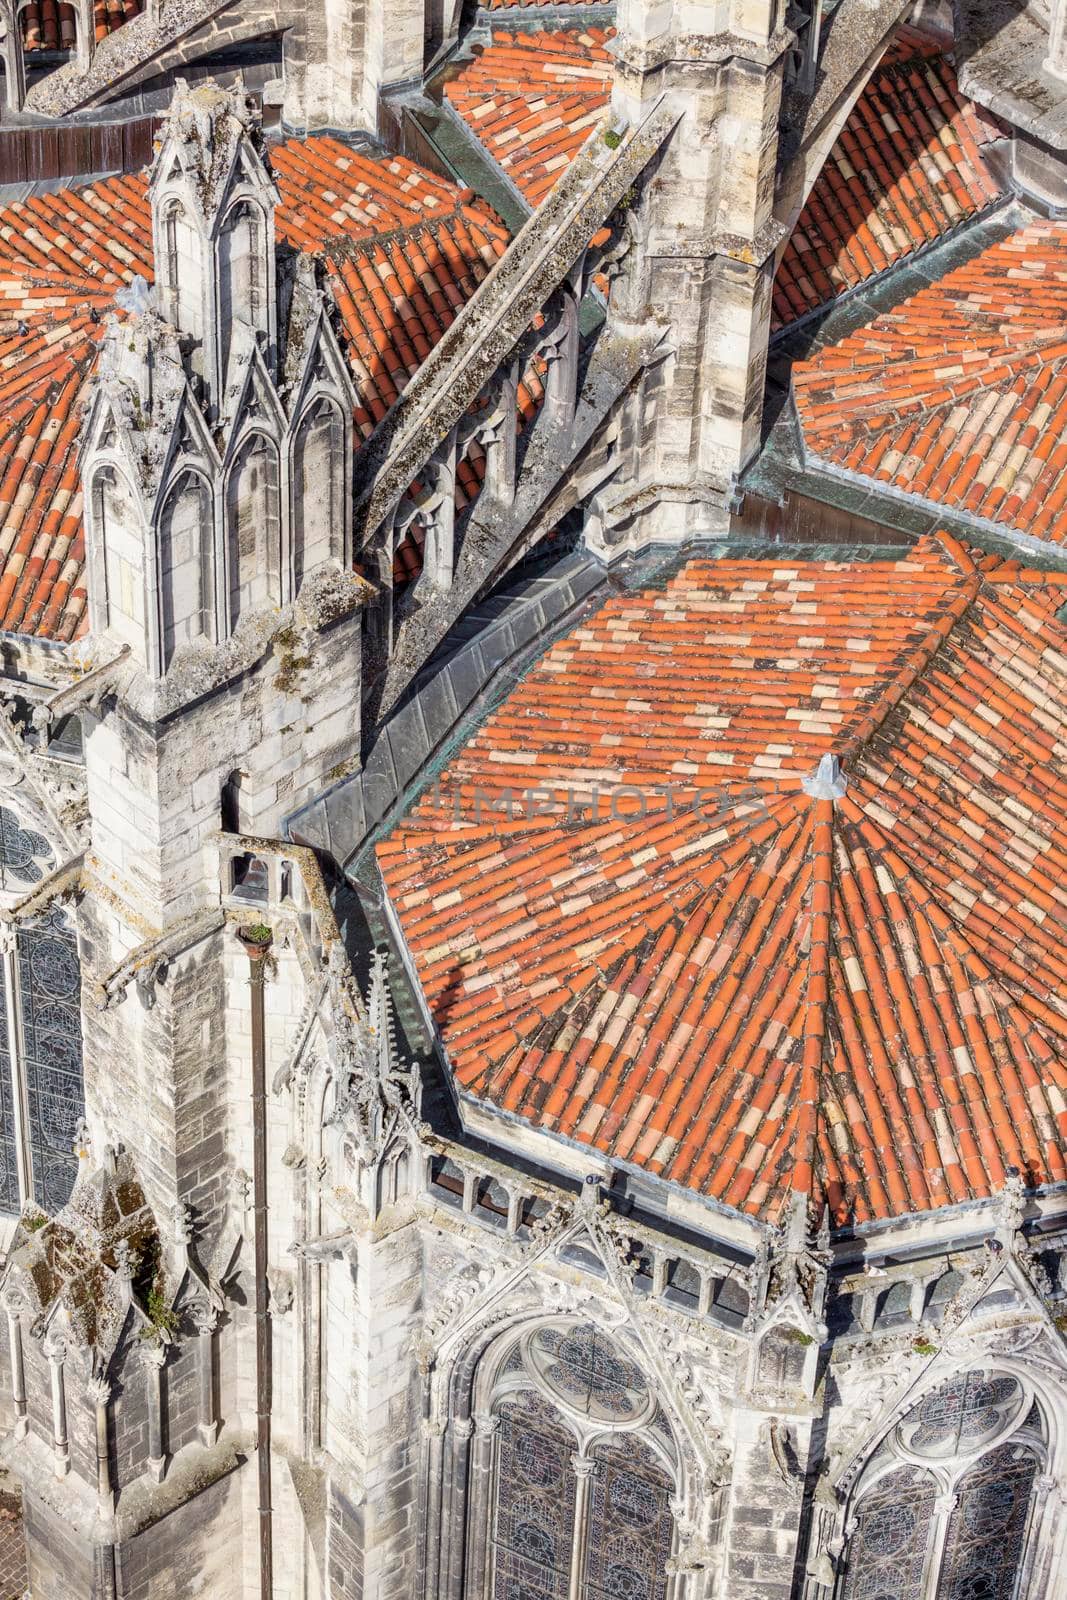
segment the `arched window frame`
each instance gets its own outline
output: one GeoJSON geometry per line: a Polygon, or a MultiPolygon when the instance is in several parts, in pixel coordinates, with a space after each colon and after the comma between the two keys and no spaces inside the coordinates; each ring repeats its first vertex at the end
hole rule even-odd
{"type": "Polygon", "coordinates": [[[165,514],[173,499],[184,492],[190,480],[201,494],[205,521],[200,530],[198,545],[199,580],[201,595],[202,636],[207,643],[217,642],[219,635],[216,573],[217,545],[215,492],[208,472],[200,460],[180,458],[175,464],[165,489],[157,501],[158,510],[155,519],[155,562],[158,579],[156,586],[156,635],[158,642],[157,671],[162,675],[170,665],[166,646],[166,625],[163,576],[164,571],[163,528],[165,514]]]}
{"type": "MultiPolygon", "coordinates": [[[[548,1402],[573,1440],[578,1490],[594,1466],[594,1453],[609,1442],[633,1436],[650,1449],[670,1486],[672,1558],[678,1549],[680,1510],[691,1501],[688,1454],[678,1448],[678,1429],[646,1368],[643,1374],[651,1397],[647,1408],[624,1423],[585,1418],[527,1370],[523,1373],[506,1370],[517,1349],[528,1350],[530,1342],[543,1329],[572,1330],[591,1320],[617,1352],[644,1369],[644,1363],[620,1330],[600,1328],[593,1317],[549,1317],[514,1323],[507,1331],[459,1354],[448,1378],[452,1414],[444,1430],[429,1429],[423,1482],[428,1491],[420,1557],[426,1600],[491,1600],[493,1520],[496,1504],[500,1407],[521,1391],[532,1391],[548,1402]]],[[[686,1579],[668,1558],[664,1600],[680,1600],[686,1579]]],[[[589,1497],[578,1495],[576,1548],[587,1539],[589,1497]]],[[[572,1571],[570,1594],[583,1592],[572,1571]]]]}
{"type": "Polygon", "coordinates": [[[84,1072],[79,979],[74,989],[58,991],[49,973],[45,947],[58,941],[66,950],[66,960],[78,965],[77,938],[70,917],[56,904],[24,924],[3,923],[4,936],[0,941],[0,1136],[5,1174],[0,1190],[0,1216],[13,1216],[31,1202],[54,1214],[68,1198],[77,1167],[73,1151],[74,1129],[84,1110],[84,1072]],[[69,1128],[49,1138],[47,1125],[65,1104],[69,1128]]]}
{"type": "MultiPolygon", "coordinates": [[[[1007,1444],[1017,1444],[1035,1456],[1035,1472],[1012,1600],[1060,1600],[1067,1595],[1067,1572],[1063,1572],[1054,1548],[1066,1542],[1056,1516],[1055,1496],[1048,1496],[1058,1471],[1062,1475],[1064,1442],[1057,1436],[1056,1419],[1066,1406],[1064,1394],[1050,1394],[1023,1362],[1001,1361],[985,1366],[968,1366],[953,1374],[943,1372],[917,1396],[911,1396],[874,1443],[846,1501],[840,1525],[844,1555],[832,1593],[835,1600],[847,1600],[850,1594],[848,1556],[864,1501],[900,1466],[917,1467],[929,1476],[936,1497],[922,1590],[923,1600],[939,1600],[949,1521],[965,1479],[986,1457],[1007,1444]],[[1009,1423],[970,1449],[960,1449],[942,1460],[908,1448],[899,1431],[929,1396],[950,1378],[964,1378],[970,1373],[1014,1378],[1023,1396],[1009,1423]],[[1040,1420],[1040,1432],[1028,1423],[1036,1404],[1040,1420]],[[1050,1573],[1060,1568],[1059,1587],[1049,1588],[1050,1573]]],[[[828,1591],[817,1588],[812,1592],[820,1595],[828,1591]]]]}
{"type": "Polygon", "coordinates": [[[230,633],[239,619],[234,615],[233,598],[235,549],[231,513],[231,489],[236,475],[241,471],[247,456],[258,449],[265,449],[273,461],[275,476],[274,484],[276,528],[267,526],[257,533],[257,547],[262,556],[268,583],[267,601],[275,605],[283,603],[280,580],[286,533],[284,509],[286,502],[286,486],[283,480],[284,457],[275,438],[260,426],[250,425],[233,441],[221,486],[221,524],[222,528],[225,613],[230,633]]]}
{"type": "Polygon", "coordinates": [[[140,619],[125,618],[131,629],[136,621],[141,631],[138,639],[129,641],[145,666],[150,668],[159,658],[160,647],[157,612],[158,572],[154,540],[146,540],[142,518],[144,514],[141,498],[123,460],[113,449],[97,454],[86,474],[88,491],[86,497],[87,545],[91,555],[88,564],[90,583],[90,624],[93,633],[101,633],[114,626],[112,593],[108,559],[106,518],[104,514],[104,491],[106,479],[110,476],[127,496],[132,518],[137,517],[140,526],[132,530],[141,542],[144,569],[134,577],[139,594],[140,619]]]}
{"type": "Polygon", "coordinates": [[[331,486],[331,509],[337,519],[330,531],[329,558],[338,560],[343,568],[350,564],[351,486],[349,467],[351,460],[351,417],[337,395],[329,390],[318,387],[309,393],[291,429],[288,452],[288,476],[290,503],[288,568],[291,595],[296,596],[309,569],[306,559],[298,560],[298,530],[300,523],[297,504],[300,458],[305,432],[315,421],[320,411],[327,409],[338,432],[338,462],[335,480],[331,486]]]}

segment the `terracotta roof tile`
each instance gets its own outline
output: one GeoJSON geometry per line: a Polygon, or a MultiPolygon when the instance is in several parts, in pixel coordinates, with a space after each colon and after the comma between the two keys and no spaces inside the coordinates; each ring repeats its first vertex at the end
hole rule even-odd
{"type": "Polygon", "coordinates": [[[533,206],[540,202],[601,120],[610,95],[610,58],[604,47],[614,30],[591,27],[580,30],[522,33],[495,32],[491,44],[458,71],[444,86],[448,101],[533,206]]]}
{"type": "MultiPolygon", "coordinates": [[[[33,633],[69,642],[87,626],[80,483],[77,472],[77,442],[87,381],[93,373],[104,312],[112,310],[115,292],[136,273],[153,278],[150,218],[145,180],[138,176],[104,181],[0,208],[0,631],[33,633]]],[[[326,137],[274,147],[272,160],[281,196],[277,222],[281,241],[325,257],[328,281],[338,305],[359,396],[356,429],[365,437],[507,244],[507,233],[493,214],[470,194],[400,158],[373,158],[326,137]]]]}
{"type": "Polygon", "coordinates": [[[949,508],[964,511],[1056,544],[1067,540],[1067,336],[1067,223],[1043,220],[1028,225],[910,299],[794,369],[795,393],[806,445],[813,456],[949,508]]]}
{"type": "Polygon", "coordinates": [[[1001,133],[983,113],[960,95],[952,67],[929,38],[906,27],[857,103],[812,190],[779,267],[773,297],[773,326],[778,329],[825,305],[947,233],[995,201],[1003,191],[983,159],[982,148],[1001,133]]]}
{"type": "Polygon", "coordinates": [[[1054,618],[1067,584],[1002,562],[981,573],[961,546],[927,539],[906,560],[853,563],[692,559],[664,587],[616,596],[547,652],[378,852],[385,883],[463,1092],[737,1208],[774,1218],[796,1188],[825,1194],[837,1221],[862,1221],[990,1194],[1014,1164],[1034,1183],[1064,1180],[1067,1125],[1067,844],[1065,802],[1067,630],[1054,618]],[[802,782],[829,750],[839,753],[849,786],[840,800],[810,798],[802,782]]]}
{"type": "MultiPolygon", "coordinates": [[[[44,50],[73,50],[76,42],[75,10],[73,6],[61,0],[30,0],[21,13],[24,46],[27,51],[44,50]]],[[[94,0],[93,9],[94,38],[98,41],[117,30],[123,23],[140,14],[143,8],[142,0],[94,0]]]]}

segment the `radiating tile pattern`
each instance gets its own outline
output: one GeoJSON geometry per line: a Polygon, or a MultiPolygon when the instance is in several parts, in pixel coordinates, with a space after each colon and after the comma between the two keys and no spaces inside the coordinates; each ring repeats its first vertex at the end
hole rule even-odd
{"type": "Polygon", "coordinates": [[[773,296],[773,324],[777,329],[826,304],[951,231],[996,200],[1003,190],[983,159],[983,147],[1002,134],[995,124],[959,93],[953,68],[926,36],[903,28],[884,64],[859,99],[818,178],[779,266],[773,296]]]}
{"type": "Polygon", "coordinates": [[[610,58],[604,46],[614,33],[611,29],[588,27],[584,29],[522,33],[496,32],[485,51],[463,65],[445,87],[447,100],[532,206],[538,205],[603,118],[610,94],[610,58]]]}
{"type": "MultiPolygon", "coordinates": [[[[114,293],[136,274],[152,279],[151,227],[145,180],[140,176],[110,179],[0,208],[0,630],[71,640],[87,626],[81,491],[77,463],[77,444],[87,383],[94,368],[105,313],[114,308],[114,293]]],[[[327,137],[276,146],[272,159],[281,195],[277,232],[285,243],[322,256],[343,323],[359,397],[356,428],[365,437],[505,247],[507,234],[492,212],[470,194],[398,157],[375,159],[327,137]]]]}
{"type": "Polygon", "coordinates": [[[1067,223],[1042,220],[1029,224],[885,314],[794,368],[793,379],[805,444],[812,456],[924,499],[1060,545],[1067,534],[1067,223]]]}
{"type": "Polygon", "coordinates": [[[1067,581],[969,552],[945,537],[923,541],[907,559],[848,563],[694,558],[663,586],[614,597],[545,655],[378,851],[386,885],[462,1091],[735,1207],[776,1217],[793,1189],[824,1192],[839,1222],[899,1214],[990,1194],[1014,1164],[1034,1183],[1066,1179],[1067,1085],[1065,689],[1067,632],[1055,613],[1067,597],[1067,581]],[[838,801],[810,797],[802,783],[828,751],[837,752],[849,786],[838,801]]]}
{"type": "MultiPolygon", "coordinates": [[[[73,50],[76,43],[75,7],[61,0],[30,0],[21,13],[24,46],[28,50],[73,50]]],[[[143,8],[141,0],[94,0],[93,11],[94,39],[99,41],[122,26],[125,21],[140,14],[143,8]]]]}

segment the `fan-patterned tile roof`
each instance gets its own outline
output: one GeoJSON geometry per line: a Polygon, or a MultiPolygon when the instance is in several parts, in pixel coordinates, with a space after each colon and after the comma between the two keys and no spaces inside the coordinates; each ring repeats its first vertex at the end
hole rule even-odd
{"type": "Polygon", "coordinates": [[[495,32],[491,44],[458,70],[444,88],[448,101],[532,206],[539,204],[603,117],[610,94],[611,59],[604,47],[614,30],[588,27],[582,30],[523,33],[495,32]]]}
{"type": "Polygon", "coordinates": [[[969,552],[948,538],[924,540],[906,559],[849,563],[694,557],[666,585],[614,597],[546,654],[378,851],[383,877],[462,1092],[746,1212],[780,1217],[793,1190],[825,1195],[838,1222],[863,1221],[990,1195],[1013,1164],[1034,1184],[1067,1179],[1067,833],[1067,630],[1056,618],[1067,582],[969,552]],[[848,788],[837,800],[809,794],[804,782],[829,751],[838,753],[848,788]]]}
{"type": "MultiPolygon", "coordinates": [[[[152,280],[151,226],[146,181],[141,176],[108,180],[0,208],[0,630],[71,640],[87,626],[81,491],[77,470],[77,443],[87,380],[92,376],[105,313],[113,308],[115,292],[136,274],[152,280]]],[[[281,197],[277,223],[281,241],[323,256],[342,322],[360,400],[356,427],[365,437],[507,244],[507,233],[491,212],[464,191],[398,157],[376,159],[326,137],[277,146],[271,155],[281,197]]]]}
{"type": "Polygon", "coordinates": [[[979,109],[961,97],[952,67],[927,37],[903,28],[884,64],[860,97],[817,180],[777,271],[773,300],[773,324],[778,329],[823,306],[949,232],[997,200],[1003,190],[983,159],[983,148],[1002,133],[979,109]]]}
{"type": "MultiPolygon", "coordinates": [[[[73,50],[76,43],[75,8],[63,0],[30,0],[20,15],[24,45],[27,51],[44,50],[73,50]]],[[[93,9],[94,38],[98,42],[122,26],[124,22],[140,14],[143,8],[141,0],[94,0],[93,9]]]]}
{"type": "Polygon", "coordinates": [[[807,450],[812,456],[954,511],[968,513],[1052,543],[1064,544],[1067,532],[1067,223],[1041,220],[1028,225],[893,309],[793,369],[795,393],[807,450]]]}

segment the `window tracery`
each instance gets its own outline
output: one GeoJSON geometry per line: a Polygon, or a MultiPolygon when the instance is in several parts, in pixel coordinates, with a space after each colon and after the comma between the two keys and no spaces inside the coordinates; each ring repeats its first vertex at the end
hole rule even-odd
{"type": "Polygon", "coordinates": [[[1000,1600],[1017,1600],[1018,1580],[1024,1562],[1034,1485],[1044,1453],[1041,1412],[1025,1384],[1007,1373],[963,1371],[928,1393],[896,1424],[867,1464],[852,1519],[838,1600],[1000,1600]]]}
{"type": "MultiPolygon", "coordinates": [[[[497,1600],[666,1600],[667,1566],[673,1539],[673,1435],[639,1366],[593,1323],[539,1327],[513,1344],[497,1369],[491,1417],[482,1419],[496,1430],[490,1503],[481,1514],[490,1516],[488,1592],[497,1600]]],[[[477,1568],[467,1578],[480,1595],[477,1568]]],[[[480,1543],[472,1524],[472,1547],[480,1543]]]]}
{"type": "Polygon", "coordinates": [[[957,1502],[949,1518],[939,1591],[940,1600],[1013,1600],[1016,1577],[1020,1566],[1030,1498],[1037,1467],[1036,1455],[1024,1447],[1009,1442],[984,1455],[962,1480],[957,1490],[957,1502]]]}
{"type": "Polygon", "coordinates": [[[80,1005],[80,975],[74,930],[57,906],[20,928],[0,974],[0,1212],[15,1214],[31,1199],[53,1214],[68,1200],[77,1167],[72,1148],[76,1125],[84,1110],[80,1005]]]}

